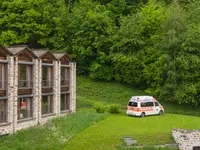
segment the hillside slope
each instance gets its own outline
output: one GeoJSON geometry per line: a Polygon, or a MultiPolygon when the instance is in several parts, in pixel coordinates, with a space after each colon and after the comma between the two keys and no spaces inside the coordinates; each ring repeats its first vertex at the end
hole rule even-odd
{"type": "Polygon", "coordinates": [[[134,88],[129,85],[125,84],[121,84],[116,82],[112,82],[100,81],[94,80],[90,78],[82,76],[78,76],[77,79],[77,107],[88,107],[92,106],[92,104],[97,102],[101,102],[105,103],[110,104],[114,103],[119,104],[125,107],[131,95],[143,95],[146,93],[145,92],[138,89],[134,88]]]}
{"type": "MultiPolygon", "coordinates": [[[[101,81],[95,80],[85,76],[77,76],[77,108],[84,107],[90,107],[95,103],[102,102],[100,103],[110,104],[117,103],[115,104],[120,104],[123,109],[125,109],[130,96],[135,95],[148,95],[148,94],[136,87],[134,87],[128,84],[119,83],[117,82],[105,81],[101,81]]],[[[187,115],[191,115],[200,116],[200,109],[197,107],[190,105],[185,105],[173,104],[165,101],[165,102],[161,100],[158,100],[163,106],[164,104],[165,112],[170,113],[182,114],[187,115]]]]}

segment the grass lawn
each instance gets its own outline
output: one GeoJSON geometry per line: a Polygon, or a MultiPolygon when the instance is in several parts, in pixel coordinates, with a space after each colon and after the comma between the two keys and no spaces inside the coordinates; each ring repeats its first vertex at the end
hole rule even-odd
{"type": "Polygon", "coordinates": [[[77,134],[72,140],[68,142],[63,150],[74,150],[72,149],[81,150],[117,150],[115,149],[122,150],[121,146],[123,145],[122,136],[129,136],[137,140],[138,140],[138,145],[149,145],[162,144],[173,143],[173,139],[171,133],[172,128],[195,129],[199,128],[200,121],[199,117],[179,115],[175,114],[166,114],[162,116],[151,116],[143,118],[131,117],[124,114],[120,114],[116,115],[110,115],[106,119],[95,124],[91,126],[85,130],[77,134]]]}
{"type": "Polygon", "coordinates": [[[99,114],[92,112],[79,112],[75,114],[71,114],[65,117],[59,118],[57,118],[51,121],[47,124],[43,126],[40,126],[23,130],[11,135],[2,137],[0,139],[0,150],[58,150],[62,149],[64,144],[72,137],[86,128],[99,121],[103,119],[108,115],[104,114],[99,114]]]}
{"type": "MultiPolygon", "coordinates": [[[[148,94],[141,90],[140,90],[136,87],[127,84],[123,84],[116,82],[98,81],[87,77],[81,76],[77,76],[77,107],[91,107],[94,103],[101,102],[108,104],[116,103],[121,105],[122,108],[125,109],[129,99],[130,99],[130,96],[135,95],[148,95],[148,94]]],[[[162,100],[158,100],[164,107],[165,108],[165,112],[172,113],[189,115],[200,116],[200,109],[197,107],[190,105],[185,105],[173,104],[165,102],[162,102],[162,100]]]]}

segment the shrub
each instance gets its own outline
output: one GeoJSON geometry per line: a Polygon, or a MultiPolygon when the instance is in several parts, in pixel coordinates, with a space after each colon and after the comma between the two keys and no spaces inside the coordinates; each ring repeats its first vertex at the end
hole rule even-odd
{"type": "Polygon", "coordinates": [[[106,106],[103,104],[98,104],[100,103],[94,105],[94,109],[95,109],[97,113],[104,113],[106,109],[106,106]]]}
{"type": "Polygon", "coordinates": [[[119,113],[120,105],[116,104],[113,104],[109,106],[109,112],[112,113],[119,113]]]}

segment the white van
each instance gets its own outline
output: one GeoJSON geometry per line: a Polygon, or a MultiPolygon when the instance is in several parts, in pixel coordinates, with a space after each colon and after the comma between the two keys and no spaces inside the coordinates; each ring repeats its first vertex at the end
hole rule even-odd
{"type": "Polygon", "coordinates": [[[157,101],[156,100],[156,99],[151,96],[132,96],[129,101],[127,106],[127,110],[126,114],[129,115],[135,116],[139,116],[143,117],[147,115],[157,115],[155,114],[163,115],[164,111],[164,109],[162,105],[157,101]]]}

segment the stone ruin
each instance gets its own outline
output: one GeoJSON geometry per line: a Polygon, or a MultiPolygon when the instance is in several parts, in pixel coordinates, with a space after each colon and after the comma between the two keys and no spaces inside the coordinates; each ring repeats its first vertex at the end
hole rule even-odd
{"type": "Polygon", "coordinates": [[[177,129],[173,129],[172,131],[172,135],[175,141],[178,145],[180,150],[200,150],[200,130],[189,130],[177,129]]]}

